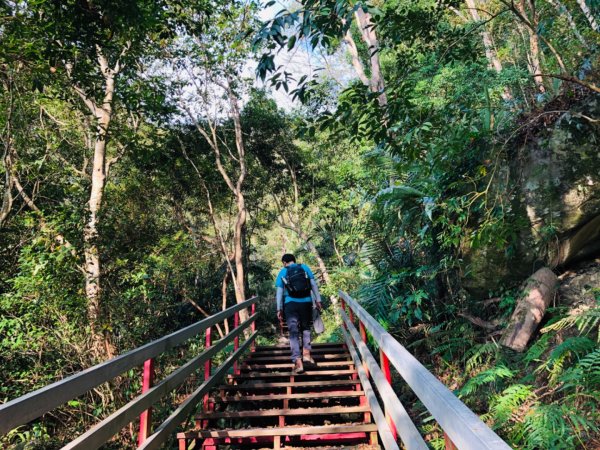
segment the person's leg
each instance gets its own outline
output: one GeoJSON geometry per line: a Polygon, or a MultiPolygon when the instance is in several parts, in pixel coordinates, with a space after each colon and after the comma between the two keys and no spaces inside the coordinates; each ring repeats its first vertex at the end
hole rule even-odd
{"type": "Polygon", "coordinates": [[[311,333],[312,311],[312,302],[307,302],[305,303],[299,303],[300,307],[300,312],[299,316],[300,322],[300,326],[302,330],[303,342],[303,360],[314,364],[314,360],[312,359],[310,354],[311,348],[311,333]]]}
{"type": "Polygon", "coordinates": [[[289,302],[284,305],[286,321],[288,326],[290,348],[291,352],[291,358],[293,363],[297,363],[301,356],[300,353],[299,340],[300,318],[300,312],[296,302],[289,302]]]}

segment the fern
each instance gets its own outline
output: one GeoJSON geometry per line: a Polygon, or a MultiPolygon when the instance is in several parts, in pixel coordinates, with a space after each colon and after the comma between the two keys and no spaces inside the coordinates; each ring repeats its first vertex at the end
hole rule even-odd
{"type": "Polygon", "coordinates": [[[483,365],[484,359],[488,360],[492,356],[497,356],[499,349],[498,343],[493,342],[488,342],[483,344],[475,346],[466,352],[465,357],[466,361],[465,366],[466,372],[468,373],[483,365]]]}
{"type": "Polygon", "coordinates": [[[496,383],[500,380],[514,377],[515,373],[503,364],[501,364],[482,372],[471,378],[459,391],[459,397],[471,395],[482,386],[492,383],[496,383]]]}
{"type": "Polygon", "coordinates": [[[594,341],[584,336],[576,336],[567,339],[561,344],[556,347],[551,353],[548,359],[536,369],[536,372],[547,371],[549,375],[549,384],[555,384],[558,380],[558,379],[562,374],[564,369],[565,363],[569,361],[572,356],[580,356],[585,354],[594,349],[596,345],[594,341]]]}
{"type": "Polygon", "coordinates": [[[582,443],[582,434],[593,431],[597,431],[597,427],[594,423],[584,416],[575,412],[571,406],[553,404],[549,405],[538,405],[534,408],[525,416],[523,424],[523,433],[525,448],[532,449],[571,449],[576,447],[578,443],[582,443]]]}
{"type": "Polygon", "coordinates": [[[532,385],[515,384],[507,388],[501,394],[492,397],[489,417],[493,419],[496,427],[500,427],[507,423],[515,411],[525,402],[535,397],[532,385]]]}
{"type": "Polygon", "coordinates": [[[558,331],[575,326],[582,335],[591,335],[595,330],[597,342],[600,342],[600,307],[593,307],[595,308],[582,309],[572,314],[545,327],[540,331],[543,333],[547,333],[551,331],[558,331]]]}
{"type": "Polygon", "coordinates": [[[541,356],[548,348],[552,338],[552,335],[548,334],[543,335],[532,345],[524,356],[523,360],[528,366],[531,362],[538,361],[541,356]]]}

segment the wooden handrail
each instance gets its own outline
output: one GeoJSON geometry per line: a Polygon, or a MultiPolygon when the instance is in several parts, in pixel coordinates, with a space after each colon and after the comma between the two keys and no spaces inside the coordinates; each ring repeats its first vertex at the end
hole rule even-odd
{"type": "Polygon", "coordinates": [[[378,427],[379,436],[385,450],[400,450],[396,442],[377,399],[376,394],[372,387],[365,369],[362,367],[360,359],[353,344],[352,339],[346,330],[342,328],[345,341],[351,356],[357,370],[361,385],[375,422],[378,427]]]}
{"type": "Polygon", "coordinates": [[[353,299],[343,291],[339,291],[340,298],[350,307],[354,314],[365,327],[379,347],[386,355],[399,373],[435,419],[459,450],[510,450],[509,446],[484,423],[398,342],[370,315],[353,299]]]}
{"type": "Polygon", "coordinates": [[[190,414],[202,396],[206,394],[209,390],[223,378],[229,368],[238,360],[241,355],[254,341],[259,331],[255,331],[232,355],[219,366],[212,376],[199,387],[159,426],[154,434],[150,436],[138,450],[149,450],[160,449],[162,445],[180,424],[182,420],[190,414]]]}
{"type": "Polygon", "coordinates": [[[258,297],[254,297],[159,339],[119,356],[77,373],[69,377],[10,401],[0,406],[0,435],[5,434],[16,427],[35,419],[57,407],[83,394],[97,386],[114,378],[132,368],[141,365],[146,361],[182,343],[213,325],[221,322],[240,310],[247,308],[258,301],[258,297]]]}
{"type": "Polygon", "coordinates": [[[427,445],[409,416],[407,412],[390,385],[386,379],[384,374],[364,342],[362,338],[344,311],[340,308],[340,314],[345,324],[347,329],[362,357],[362,361],[367,366],[371,376],[380,394],[386,409],[390,414],[398,430],[401,439],[407,450],[428,450],[427,445]]]}
{"type": "Polygon", "coordinates": [[[209,360],[240,334],[256,320],[256,314],[199,355],[193,358],[165,378],[158,384],[134,399],[112,414],[97,424],[85,433],[64,447],[63,450],[85,449],[90,450],[99,448],[121,429],[136,418],[140,413],[150,407],[168,393],[184,382],[187,377],[200,368],[202,363],[209,360]]]}

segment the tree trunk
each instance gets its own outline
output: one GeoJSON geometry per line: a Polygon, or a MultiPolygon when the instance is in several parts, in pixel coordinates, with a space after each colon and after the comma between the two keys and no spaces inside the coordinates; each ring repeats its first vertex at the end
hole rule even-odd
{"type": "Polygon", "coordinates": [[[545,88],[542,75],[540,59],[540,48],[538,36],[536,32],[538,25],[537,13],[532,6],[531,18],[528,18],[525,6],[525,0],[520,0],[514,4],[520,16],[519,19],[524,22],[528,21],[526,28],[528,33],[529,39],[528,68],[540,93],[545,93],[545,88]]]}
{"type": "MultiPolygon", "coordinates": [[[[488,61],[489,67],[493,69],[499,74],[502,70],[502,65],[497,55],[497,53],[494,47],[493,40],[491,35],[484,26],[481,33],[486,57],[488,61]]],[[[475,0],[466,0],[466,3],[470,12],[471,16],[475,22],[480,22],[481,18],[479,14],[475,0]]],[[[506,101],[512,100],[513,98],[512,94],[509,88],[505,87],[502,94],[502,98],[506,101]]]]}
{"type": "MultiPolygon", "coordinates": [[[[227,283],[229,276],[229,271],[226,265],[225,270],[225,274],[223,278],[221,291],[222,295],[222,310],[228,309],[227,308],[227,283]]],[[[229,324],[227,318],[224,322],[225,334],[229,334],[229,324]]]]}
{"type": "Polygon", "coordinates": [[[101,278],[102,273],[99,249],[99,235],[98,224],[107,176],[107,160],[106,155],[109,126],[113,115],[113,101],[115,90],[115,79],[120,70],[120,62],[115,63],[114,68],[110,68],[107,59],[98,47],[98,61],[100,70],[105,80],[104,97],[101,105],[96,104],[93,98],[74,83],[74,89],[96,119],[96,129],[90,194],[88,202],[87,217],[83,232],[84,252],[85,291],[87,299],[87,314],[91,330],[92,350],[99,359],[108,359],[114,356],[115,350],[107,331],[101,331],[102,311],[102,301],[101,278]]]}
{"type": "Polygon", "coordinates": [[[379,46],[377,37],[371,15],[360,7],[356,10],[355,15],[362,37],[368,48],[371,76],[369,82],[370,90],[375,93],[380,93],[378,98],[380,106],[387,106],[387,97],[384,91],[385,87],[384,79],[381,70],[379,56],[379,46]]]}
{"type": "Polygon", "coordinates": [[[110,114],[103,114],[98,121],[98,132],[95,143],[90,195],[88,203],[88,218],[83,232],[84,250],[85,290],[88,303],[88,317],[92,334],[93,346],[98,356],[104,355],[109,358],[113,357],[112,346],[108,341],[108,336],[102,337],[99,327],[101,319],[101,264],[98,243],[99,238],[98,223],[98,215],[101,208],[106,179],[105,167],[106,159],[106,139],[111,117],[110,114]],[[104,345],[106,351],[101,350],[104,345]]]}
{"type": "Polygon", "coordinates": [[[10,141],[10,136],[8,136],[6,140],[5,151],[3,157],[3,162],[5,173],[5,191],[3,197],[2,204],[0,208],[0,229],[7,219],[12,207],[13,202],[12,191],[14,183],[13,164],[13,153],[10,141]]]}
{"type": "Polygon", "coordinates": [[[500,343],[518,352],[522,352],[526,347],[530,339],[542,320],[546,309],[555,296],[558,278],[549,268],[542,268],[533,274],[527,281],[508,325],[502,336],[500,343]]]}
{"type": "Polygon", "coordinates": [[[555,7],[558,12],[559,16],[564,14],[574,34],[584,47],[588,48],[588,45],[586,41],[579,31],[576,23],[572,15],[565,5],[560,2],[560,0],[548,0],[549,3],[555,7]]]}
{"type": "Polygon", "coordinates": [[[576,0],[579,5],[584,15],[590,24],[591,28],[595,31],[600,33],[600,27],[596,19],[587,5],[585,0],[576,0]]]}

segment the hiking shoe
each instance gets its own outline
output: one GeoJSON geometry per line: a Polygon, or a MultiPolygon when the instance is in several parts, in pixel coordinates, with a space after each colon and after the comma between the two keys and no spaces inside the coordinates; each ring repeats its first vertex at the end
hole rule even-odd
{"type": "Polygon", "coordinates": [[[295,366],[292,371],[295,374],[299,374],[304,373],[304,369],[302,360],[299,358],[298,358],[295,363],[295,366]]]}
{"type": "Polygon", "coordinates": [[[315,362],[313,358],[311,357],[310,352],[311,351],[303,350],[303,356],[302,358],[303,362],[309,363],[315,365],[315,362]]]}

